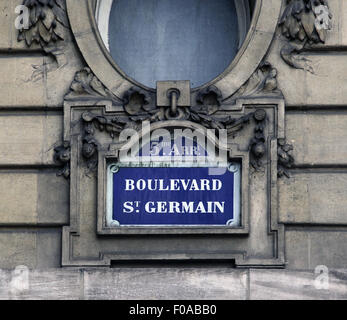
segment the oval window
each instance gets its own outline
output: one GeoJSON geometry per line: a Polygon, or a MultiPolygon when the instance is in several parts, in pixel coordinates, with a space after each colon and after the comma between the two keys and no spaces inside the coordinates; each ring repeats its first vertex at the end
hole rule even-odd
{"type": "Polygon", "coordinates": [[[212,80],[222,73],[230,64],[234,58],[247,33],[250,23],[250,9],[249,0],[124,0],[99,0],[96,10],[96,18],[102,39],[114,60],[121,70],[128,76],[148,87],[156,87],[156,81],[171,80],[190,80],[192,87],[198,87],[212,80]]]}

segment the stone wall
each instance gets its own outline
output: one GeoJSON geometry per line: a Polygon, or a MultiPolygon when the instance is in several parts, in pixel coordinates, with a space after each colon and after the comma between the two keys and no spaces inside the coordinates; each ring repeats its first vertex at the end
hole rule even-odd
{"type": "Polygon", "coordinates": [[[53,149],[63,140],[63,99],[69,88],[75,74],[84,64],[76,48],[74,58],[61,67],[37,45],[28,48],[24,42],[17,42],[17,31],[14,27],[15,9],[23,0],[0,0],[0,144],[1,148],[0,165],[0,270],[0,298],[200,298],[345,298],[347,294],[345,285],[347,260],[347,59],[347,0],[329,0],[333,16],[333,27],[325,45],[318,45],[305,55],[312,61],[313,73],[288,67],[280,57],[279,52],[283,40],[278,33],[267,58],[278,71],[278,82],[286,101],[286,125],[287,139],[294,147],[295,167],[290,170],[291,177],[282,179],[279,186],[280,212],[280,222],[285,225],[286,234],[285,239],[286,271],[234,270],[220,267],[197,269],[188,269],[174,266],[168,269],[61,270],[61,228],[69,223],[69,181],[55,175],[59,168],[53,160],[53,149]],[[30,268],[31,288],[18,294],[9,290],[13,269],[20,264],[30,268]],[[314,270],[317,265],[326,265],[331,271],[331,289],[323,292],[313,289],[314,270]],[[49,283],[47,290],[41,288],[42,283],[49,283]],[[119,290],[115,291],[111,284],[115,284],[119,290]],[[50,296],[45,295],[50,287],[50,296]]]}

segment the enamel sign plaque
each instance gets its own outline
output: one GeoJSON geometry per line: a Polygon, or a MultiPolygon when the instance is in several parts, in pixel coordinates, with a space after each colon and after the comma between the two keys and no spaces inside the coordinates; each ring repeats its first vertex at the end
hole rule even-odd
{"type": "Polygon", "coordinates": [[[223,162],[223,166],[214,167],[211,163],[207,165],[205,159],[212,158],[205,148],[199,144],[184,138],[180,140],[174,140],[151,142],[139,150],[138,154],[143,161],[135,165],[131,160],[127,163],[109,163],[107,167],[107,207],[106,222],[108,227],[137,226],[191,226],[221,226],[236,227],[240,226],[240,201],[241,167],[240,163],[223,162]],[[169,161],[173,155],[185,157],[194,156],[197,161],[173,163],[169,161]]]}
{"type": "Polygon", "coordinates": [[[231,164],[219,175],[211,175],[210,167],[122,167],[117,164],[108,165],[109,189],[107,215],[108,226],[232,226],[239,226],[240,220],[240,164],[231,164]]]}

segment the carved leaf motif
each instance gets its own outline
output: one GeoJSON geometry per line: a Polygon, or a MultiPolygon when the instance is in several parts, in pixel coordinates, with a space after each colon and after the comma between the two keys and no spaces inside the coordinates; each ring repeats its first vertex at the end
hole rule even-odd
{"type": "Polygon", "coordinates": [[[42,22],[46,29],[49,30],[53,27],[53,25],[55,22],[55,18],[56,18],[54,14],[52,9],[46,6],[46,7],[43,8],[43,13],[44,19],[43,17],[42,22]]]}
{"type": "Polygon", "coordinates": [[[43,47],[51,43],[59,40],[63,40],[64,36],[64,28],[68,28],[69,26],[65,8],[65,0],[24,0],[23,4],[29,8],[29,29],[25,29],[19,30],[18,41],[24,40],[29,47],[34,43],[38,43],[43,47]]]}
{"type": "Polygon", "coordinates": [[[311,38],[312,35],[314,31],[315,20],[316,18],[313,12],[311,11],[306,11],[308,12],[304,12],[301,18],[303,27],[308,37],[311,38]]]}
{"type": "Polygon", "coordinates": [[[85,96],[91,96],[98,99],[108,99],[112,101],[115,105],[119,105],[119,101],[117,97],[116,97],[108,90],[104,86],[97,77],[93,74],[89,68],[85,68],[80,71],[76,73],[73,81],[70,87],[70,91],[65,97],[65,99],[74,99],[78,97],[85,96]]]}
{"type": "Polygon", "coordinates": [[[287,0],[287,5],[280,20],[279,26],[281,27],[282,34],[292,42],[281,49],[281,56],[286,63],[291,66],[298,69],[303,69],[313,73],[313,70],[306,58],[298,55],[308,46],[317,43],[325,43],[328,32],[331,28],[331,23],[332,15],[329,9],[327,0],[287,0]]]}
{"type": "Polygon", "coordinates": [[[56,20],[58,21],[60,25],[67,27],[69,26],[67,15],[64,8],[64,1],[62,0],[56,0],[57,5],[56,5],[52,7],[52,11],[55,16],[56,20]]]}
{"type": "Polygon", "coordinates": [[[317,28],[317,32],[321,41],[324,42],[326,41],[327,34],[327,30],[323,29],[319,29],[319,31],[317,28]]]}
{"type": "Polygon", "coordinates": [[[45,41],[43,42],[49,43],[51,39],[52,35],[50,31],[51,30],[47,30],[42,21],[38,21],[38,28],[40,37],[45,41]]]}

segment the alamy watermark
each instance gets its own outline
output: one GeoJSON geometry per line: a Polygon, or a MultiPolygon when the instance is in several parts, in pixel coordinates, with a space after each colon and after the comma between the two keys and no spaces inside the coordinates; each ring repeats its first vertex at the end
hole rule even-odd
{"type": "Polygon", "coordinates": [[[29,29],[30,25],[29,21],[30,13],[29,9],[27,6],[23,5],[17,5],[15,9],[15,13],[18,15],[15,20],[15,27],[17,30],[21,30],[25,29],[25,30],[29,29]]]}
{"type": "Polygon", "coordinates": [[[320,265],[316,267],[314,271],[315,273],[314,285],[317,290],[329,290],[330,281],[329,276],[329,270],[327,266],[323,265],[320,265]]]}
{"type": "Polygon", "coordinates": [[[130,163],[133,165],[139,165],[144,163],[157,162],[174,164],[178,166],[182,164],[192,165],[196,164],[209,166],[209,175],[221,175],[225,173],[228,165],[228,155],[227,130],[204,129],[173,129],[172,131],[164,128],[157,129],[152,131],[151,122],[142,122],[141,131],[129,128],[122,131],[119,136],[119,141],[125,143],[121,148],[119,154],[119,160],[123,163],[130,163]]]}

